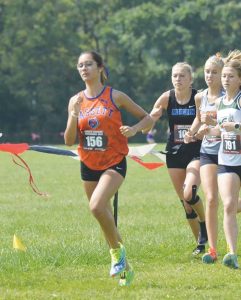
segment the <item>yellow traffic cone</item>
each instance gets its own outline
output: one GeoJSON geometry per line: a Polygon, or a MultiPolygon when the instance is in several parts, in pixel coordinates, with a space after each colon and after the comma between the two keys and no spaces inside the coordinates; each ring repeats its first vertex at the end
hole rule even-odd
{"type": "Polygon", "coordinates": [[[13,240],[13,247],[14,249],[26,252],[27,248],[15,234],[14,233],[13,240]]]}

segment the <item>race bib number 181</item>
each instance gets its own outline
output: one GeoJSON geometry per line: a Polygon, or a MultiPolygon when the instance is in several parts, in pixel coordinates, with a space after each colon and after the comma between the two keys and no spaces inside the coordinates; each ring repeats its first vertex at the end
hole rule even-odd
{"type": "Polygon", "coordinates": [[[240,154],[241,152],[241,146],[240,139],[240,135],[234,135],[224,134],[223,137],[223,152],[227,154],[240,154]]]}

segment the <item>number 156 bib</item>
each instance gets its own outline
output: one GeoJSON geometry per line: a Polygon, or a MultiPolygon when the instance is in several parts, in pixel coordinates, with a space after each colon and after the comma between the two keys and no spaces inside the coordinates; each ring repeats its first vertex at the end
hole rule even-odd
{"type": "Polygon", "coordinates": [[[92,150],[99,151],[105,151],[107,144],[107,136],[104,135],[103,131],[95,131],[87,130],[85,132],[84,130],[84,135],[83,148],[86,150],[94,151],[92,150]]]}

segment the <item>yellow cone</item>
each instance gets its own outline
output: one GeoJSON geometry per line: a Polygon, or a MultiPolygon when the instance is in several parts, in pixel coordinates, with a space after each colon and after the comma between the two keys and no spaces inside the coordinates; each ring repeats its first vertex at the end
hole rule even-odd
{"type": "Polygon", "coordinates": [[[13,248],[17,250],[24,251],[24,253],[27,249],[27,248],[15,234],[14,233],[13,240],[13,248]]]}

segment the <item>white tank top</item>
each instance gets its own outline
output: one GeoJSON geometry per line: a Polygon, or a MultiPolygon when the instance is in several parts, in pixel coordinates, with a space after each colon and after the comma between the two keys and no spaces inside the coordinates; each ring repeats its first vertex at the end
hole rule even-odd
{"type": "MultiPolygon", "coordinates": [[[[220,165],[235,166],[241,166],[241,131],[230,131],[228,133],[225,129],[221,128],[221,143],[218,155],[218,162],[220,165]]],[[[217,113],[217,119],[219,126],[225,122],[237,122],[241,123],[241,108],[239,102],[241,98],[241,91],[236,95],[233,101],[227,101],[225,96],[222,97],[220,101],[217,113]]]]}
{"type": "MultiPolygon", "coordinates": [[[[218,155],[219,147],[220,147],[221,139],[219,136],[207,135],[205,135],[202,141],[200,152],[209,154],[218,155]]],[[[217,111],[215,103],[209,103],[208,100],[208,89],[207,89],[203,91],[203,95],[201,100],[200,111],[201,112],[205,112],[211,117],[216,120],[217,118],[217,111]]],[[[220,97],[224,95],[225,91],[221,91],[220,96],[220,97]]],[[[209,127],[211,128],[215,127],[210,125],[209,127]]]]}

